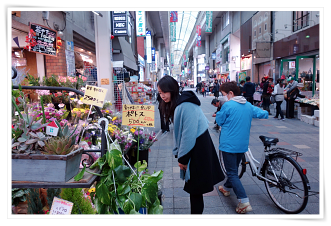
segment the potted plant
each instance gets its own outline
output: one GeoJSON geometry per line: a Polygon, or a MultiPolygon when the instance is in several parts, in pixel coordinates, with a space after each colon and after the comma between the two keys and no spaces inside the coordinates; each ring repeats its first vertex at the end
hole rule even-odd
{"type": "Polygon", "coordinates": [[[22,92],[21,95],[18,99],[23,108],[22,114],[14,99],[12,99],[13,104],[18,112],[18,117],[15,118],[12,130],[13,137],[12,142],[12,181],[31,181],[54,182],[66,182],[79,172],[79,163],[83,149],[77,149],[75,129],[71,130],[67,124],[63,128],[55,119],[55,122],[59,130],[58,132],[58,136],[53,137],[45,134],[44,129],[49,123],[42,124],[42,121],[46,122],[46,119],[43,104],[42,107],[43,117],[37,121],[38,115],[33,113],[26,102],[24,94],[22,92]]]}
{"type": "MultiPolygon", "coordinates": [[[[98,214],[117,214],[121,213],[130,214],[138,214],[142,212],[141,208],[146,208],[149,215],[150,214],[163,214],[163,209],[158,198],[158,181],[162,179],[163,175],[163,171],[161,170],[150,175],[144,170],[148,167],[146,161],[138,162],[133,166],[137,169],[137,173],[129,166],[124,165],[123,161],[124,159],[119,147],[116,143],[112,143],[106,154],[99,158],[90,168],[91,169],[97,167],[101,170],[101,174],[95,174],[101,177],[95,186],[95,192],[91,193],[92,200],[96,208],[98,214]]],[[[78,182],[83,176],[86,170],[85,166],[84,169],[74,178],[78,182]]]]}

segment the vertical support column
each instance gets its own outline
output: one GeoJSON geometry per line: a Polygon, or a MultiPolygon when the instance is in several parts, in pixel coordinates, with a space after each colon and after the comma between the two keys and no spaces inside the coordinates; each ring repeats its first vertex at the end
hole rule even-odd
{"type": "Polygon", "coordinates": [[[96,58],[97,72],[98,86],[104,88],[108,90],[106,95],[105,100],[112,101],[114,95],[113,90],[112,77],[113,73],[112,73],[111,48],[111,37],[110,39],[111,32],[110,15],[110,11],[103,11],[100,13],[104,16],[102,17],[94,15],[95,27],[95,38],[96,58]],[[107,79],[109,82],[109,84],[101,85],[101,79],[107,79]]]}
{"type": "MultiPolygon", "coordinates": [[[[205,37],[205,58],[207,62],[206,63],[207,66],[211,66],[209,64],[210,51],[208,50],[210,49],[209,46],[209,42],[210,36],[206,34],[205,37]]],[[[208,82],[209,80],[209,69],[206,73],[208,74],[206,75],[208,82]]]]}

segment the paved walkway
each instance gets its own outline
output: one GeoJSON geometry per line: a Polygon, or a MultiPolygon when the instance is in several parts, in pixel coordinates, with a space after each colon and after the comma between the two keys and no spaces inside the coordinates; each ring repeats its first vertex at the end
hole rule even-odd
{"type": "MultiPolygon", "coordinates": [[[[251,129],[249,146],[255,158],[259,160],[263,147],[258,135],[262,135],[279,138],[280,141],[277,146],[300,152],[303,154],[298,161],[302,168],[306,168],[312,191],[319,191],[319,127],[307,124],[296,119],[287,119],[284,121],[273,119],[275,115],[275,111],[272,107],[271,111],[273,115],[266,119],[253,119],[251,129]]],[[[173,129],[170,125],[170,132],[161,140],[153,145],[149,154],[149,171],[160,170],[164,170],[162,196],[162,204],[164,208],[163,214],[190,214],[190,209],[189,194],[183,190],[184,182],[179,176],[179,169],[177,159],[172,155],[173,143],[173,129]]],[[[250,214],[285,214],[273,204],[268,195],[263,182],[252,176],[249,169],[241,179],[243,185],[250,200],[253,210],[250,214]]],[[[230,197],[225,197],[218,191],[217,187],[226,181],[223,181],[216,185],[213,191],[204,195],[204,210],[203,214],[236,214],[235,209],[237,202],[236,197],[232,191],[230,197]]],[[[219,143],[219,132],[213,129],[214,125],[214,119],[212,115],[217,109],[211,105],[212,96],[203,97],[199,94],[197,95],[201,102],[201,107],[209,122],[209,130],[217,152],[219,143]]],[[[319,206],[320,204],[319,195],[309,196],[307,207],[299,214],[319,214],[319,206]]],[[[158,112],[155,113],[156,121],[156,131],[160,130],[159,116],[158,112]]]]}

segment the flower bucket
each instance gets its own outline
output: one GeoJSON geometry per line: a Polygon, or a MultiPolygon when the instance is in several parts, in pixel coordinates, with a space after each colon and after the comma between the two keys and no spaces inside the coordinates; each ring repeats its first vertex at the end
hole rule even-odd
{"type": "MultiPolygon", "coordinates": [[[[128,154],[129,159],[128,160],[130,164],[131,165],[133,166],[137,161],[137,148],[134,148],[130,150],[128,154]]],[[[148,166],[148,154],[149,150],[147,149],[145,150],[139,150],[139,161],[141,161],[141,163],[144,159],[145,160],[148,166]]]]}
{"type": "Polygon", "coordinates": [[[43,182],[67,182],[78,173],[82,154],[84,148],[80,148],[67,155],[55,155],[33,154],[28,155],[22,154],[12,154],[12,180],[15,181],[43,182]]]}

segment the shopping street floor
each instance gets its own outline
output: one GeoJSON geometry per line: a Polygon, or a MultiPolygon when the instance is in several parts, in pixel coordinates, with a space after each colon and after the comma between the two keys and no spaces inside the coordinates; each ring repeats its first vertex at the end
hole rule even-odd
{"type": "MultiPolygon", "coordinates": [[[[272,137],[277,137],[279,140],[277,147],[281,147],[303,153],[297,160],[302,167],[307,169],[307,176],[309,180],[312,191],[319,191],[320,160],[319,157],[319,128],[296,119],[277,120],[273,118],[275,115],[275,109],[271,106],[271,111],[272,115],[267,119],[253,119],[250,134],[249,146],[255,158],[259,159],[263,150],[263,145],[259,138],[260,135],[272,137]]],[[[179,176],[179,169],[177,159],[172,155],[173,143],[173,128],[171,124],[170,132],[152,146],[148,161],[148,168],[151,172],[160,170],[164,171],[162,182],[162,202],[164,214],[190,214],[190,207],[189,194],[183,190],[184,182],[179,176]]],[[[250,200],[253,211],[246,214],[285,214],[274,205],[267,192],[263,181],[258,180],[256,177],[252,177],[250,170],[246,170],[246,172],[241,179],[243,185],[250,200]]],[[[213,191],[204,195],[204,210],[203,214],[236,214],[235,209],[238,202],[233,191],[229,197],[225,197],[218,191],[217,187],[225,182],[225,180],[215,185],[213,191]]],[[[203,97],[199,93],[197,95],[201,102],[201,107],[209,122],[209,131],[218,155],[219,135],[219,131],[214,130],[214,117],[211,115],[216,111],[216,107],[211,106],[212,96],[203,97]]],[[[320,195],[314,195],[309,197],[307,207],[299,214],[306,214],[315,215],[320,213],[320,195]]],[[[160,125],[158,108],[155,106],[155,131],[160,131],[160,125]]],[[[185,90],[194,90],[185,87],[185,90]]]]}

